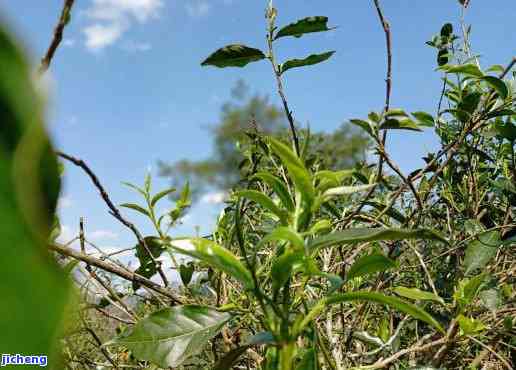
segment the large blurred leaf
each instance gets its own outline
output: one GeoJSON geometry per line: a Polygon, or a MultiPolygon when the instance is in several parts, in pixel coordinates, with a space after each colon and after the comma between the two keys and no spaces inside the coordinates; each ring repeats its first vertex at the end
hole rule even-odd
{"type": "Polygon", "coordinates": [[[252,289],[254,285],[251,273],[250,273],[233,253],[214,242],[203,238],[196,238],[194,239],[177,239],[170,242],[172,248],[180,253],[196,258],[215,268],[225,272],[238,280],[248,289],[252,289]]]}
{"type": "Polygon", "coordinates": [[[348,271],[346,276],[348,280],[358,277],[371,274],[382,271],[392,268],[396,267],[395,262],[381,254],[374,254],[368,255],[362,257],[353,264],[348,271]]]}
{"type": "Polygon", "coordinates": [[[290,69],[295,68],[306,66],[313,65],[323,62],[329,59],[336,51],[330,51],[320,54],[313,54],[303,59],[292,59],[285,62],[281,64],[279,68],[281,74],[290,69]]]}
{"type": "Polygon", "coordinates": [[[43,126],[41,101],[32,83],[31,69],[22,54],[0,25],[0,231],[3,255],[0,259],[0,294],[2,301],[0,305],[0,346],[2,353],[21,354],[48,354],[52,364],[54,344],[61,326],[69,285],[64,273],[60,271],[46,250],[46,244],[50,237],[60,186],[58,164],[43,126]]]}
{"type": "Polygon", "coordinates": [[[215,336],[226,322],[232,317],[228,314],[220,312],[214,309],[202,306],[187,305],[167,308],[162,309],[151,314],[137,323],[128,333],[117,338],[108,344],[119,344],[128,348],[137,359],[150,361],[164,368],[177,367],[187,359],[201,351],[211,338],[215,336]]]}
{"type": "Polygon", "coordinates": [[[380,293],[365,291],[357,291],[348,293],[338,294],[328,297],[325,301],[326,304],[333,304],[356,300],[372,302],[384,304],[401,312],[408,314],[417,319],[425,322],[436,328],[441,332],[444,333],[444,331],[440,324],[429,314],[422,309],[412,304],[395,297],[390,296],[386,296],[380,293]]]}
{"type": "Polygon", "coordinates": [[[333,29],[334,28],[328,28],[327,24],[328,22],[328,17],[322,16],[312,16],[299,20],[284,27],[279,30],[275,35],[274,40],[283,37],[289,36],[300,37],[306,33],[310,33],[326,31],[333,29]]]}
{"type": "Polygon", "coordinates": [[[202,66],[207,66],[209,65],[221,68],[230,67],[243,67],[252,62],[258,61],[265,58],[265,56],[261,50],[238,44],[232,44],[217,50],[201,63],[202,66]]]}
{"type": "Polygon", "coordinates": [[[309,243],[309,249],[313,252],[319,249],[329,247],[338,244],[351,244],[363,242],[382,240],[387,240],[391,241],[395,240],[414,239],[425,239],[441,241],[447,243],[447,242],[444,238],[434,231],[429,229],[417,229],[413,230],[409,229],[385,228],[357,228],[353,229],[348,229],[336,232],[315,238],[309,243]]]}
{"type": "Polygon", "coordinates": [[[472,241],[468,246],[465,253],[464,266],[466,276],[484,267],[497,253],[499,247],[502,243],[500,239],[500,235],[498,231],[492,231],[480,235],[477,240],[472,241]]]}

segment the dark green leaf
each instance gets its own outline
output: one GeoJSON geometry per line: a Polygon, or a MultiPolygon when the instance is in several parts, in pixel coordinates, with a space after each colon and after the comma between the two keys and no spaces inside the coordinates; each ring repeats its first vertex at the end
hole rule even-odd
{"type": "Polygon", "coordinates": [[[287,227],[278,227],[270,233],[265,236],[257,245],[257,249],[260,250],[263,245],[272,241],[283,241],[290,242],[295,249],[302,250],[304,249],[304,242],[302,238],[298,233],[291,229],[287,227]]]}
{"type": "Polygon", "coordinates": [[[350,119],[350,122],[353,124],[358,126],[368,133],[369,135],[373,136],[373,129],[371,123],[367,121],[359,119],[350,119]]]}
{"type": "Polygon", "coordinates": [[[468,275],[484,267],[496,254],[501,244],[500,235],[498,231],[492,231],[480,235],[478,239],[470,242],[466,250],[464,262],[465,274],[468,275]]]}
{"type": "Polygon", "coordinates": [[[185,265],[183,264],[179,266],[179,271],[181,279],[184,285],[184,286],[188,286],[192,278],[194,270],[194,265],[191,263],[189,263],[185,265]]]}
{"type": "Polygon", "coordinates": [[[284,207],[289,211],[294,211],[295,207],[294,203],[288,191],[287,187],[282,180],[275,176],[269,173],[264,172],[260,172],[253,176],[262,180],[273,189],[276,194],[280,199],[284,207]]]}
{"type": "Polygon", "coordinates": [[[283,224],[286,224],[288,216],[286,212],[282,210],[275,204],[271,198],[261,192],[253,190],[243,190],[235,193],[235,196],[249,199],[253,201],[274,214],[280,219],[283,224]]]}
{"type": "MultiPolygon", "coordinates": [[[[403,223],[406,219],[406,217],[397,210],[392,207],[385,214],[399,222],[403,223]]],[[[377,202],[369,201],[368,201],[364,204],[371,206],[375,208],[381,212],[383,212],[387,206],[383,204],[377,202]]]]}
{"type": "Polygon", "coordinates": [[[372,302],[384,304],[401,312],[408,314],[417,319],[425,322],[436,328],[442,333],[444,333],[444,331],[440,324],[428,313],[422,309],[412,304],[395,297],[390,296],[386,296],[380,293],[365,291],[353,292],[340,294],[336,294],[327,298],[326,301],[327,304],[333,304],[356,300],[372,302]]]}
{"type": "Polygon", "coordinates": [[[153,197],[151,201],[151,206],[155,206],[157,202],[163,198],[164,197],[176,191],[176,189],[175,188],[171,188],[162,191],[153,196],[153,197]]]}
{"type": "Polygon", "coordinates": [[[511,142],[516,142],[516,125],[515,125],[508,119],[504,124],[500,121],[495,123],[494,127],[497,133],[497,134],[510,141],[511,142]]]}
{"type": "Polygon", "coordinates": [[[148,217],[150,217],[150,215],[148,211],[142,207],[136,204],[130,203],[123,203],[125,204],[120,204],[120,207],[128,208],[136,211],[148,217]]]}
{"type": "Polygon", "coordinates": [[[282,74],[286,71],[290,69],[295,68],[306,66],[313,65],[323,62],[329,59],[336,51],[330,51],[320,54],[313,54],[303,59],[292,59],[287,61],[279,66],[280,73],[282,74]]]}
{"type": "Polygon", "coordinates": [[[399,119],[389,118],[382,123],[379,128],[382,130],[387,129],[398,129],[407,130],[418,131],[422,131],[422,130],[415,122],[408,118],[403,119],[399,119]]]}
{"type": "Polygon", "coordinates": [[[271,268],[271,275],[272,281],[273,291],[276,292],[287,282],[291,275],[293,269],[296,264],[302,264],[304,257],[303,251],[288,249],[278,257],[274,259],[271,268]]]}
{"type": "Polygon", "coordinates": [[[201,63],[202,66],[212,65],[220,68],[231,67],[243,67],[252,62],[258,61],[267,58],[261,50],[238,44],[232,44],[217,50],[201,63]]]}
{"type": "Polygon", "coordinates": [[[381,254],[374,254],[368,255],[362,257],[351,266],[346,276],[348,280],[358,277],[367,275],[382,271],[396,267],[395,262],[381,254]]]}
{"type": "Polygon", "coordinates": [[[485,76],[480,79],[484,81],[490,86],[490,87],[494,89],[502,100],[506,99],[509,93],[508,87],[507,86],[503,80],[497,77],[493,76],[485,76]]]}
{"type": "Polygon", "coordinates": [[[251,274],[233,253],[212,241],[201,238],[197,238],[195,239],[177,239],[170,242],[172,248],[180,253],[196,258],[215,268],[225,272],[238,280],[248,289],[251,289],[255,286],[251,274]]]}
{"type": "Polygon", "coordinates": [[[440,34],[443,37],[449,37],[452,35],[453,31],[453,26],[451,23],[447,23],[443,25],[441,29],[440,34]]]}
{"type": "Polygon", "coordinates": [[[328,28],[327,24],[328,22],[328,17],[322,16],[312,16],[299,20],[284,27],[279,30],[275,35],[274,40],[276,40],[279,38],[288,36],[301,37],[303,34],[310,33],[326,31],[333,29],[334,28],[328,28]]]}
{"type": "MultiPolygon", "coordinates": [[[[156,274],[158,266],[154,261],[154,259],[159,258],[165,249],[163,243],[160,238],[151,236],[144,238],[147,249],[141,244],[137,244],[135,248],[136,250],[135,256],[138,258],[140,264],[138,268],[135,272],[136,273],[143,276],[143,277],[150,278],[156,274]],[[153,256],[149,255],[149,250],[152,255],[153,256]]],[[[133,289],[135,290],[139,289],[140,285],[137,281],[133,281],[133,289]]]]}
{"type": "Polygon", "coordinates": [[[317,356],[315,350],[316,349],[310,348],[305,351],[302,358],[300,362],[296,367],[296,370],[316,370],[318,369],[317,362],[317,356]]]}
{"type": "Polygon", "coordinates": [[[418,121],[419,126],[433,127],[435,125],[435,121],[433,117],[433,116],[428,113],[421,111],[416,111],[418,112],[413,112],[412,114],[418,121]]]}
{"type": "Polygon", "coordinates": [[[356,228],[354,229],[347,229],[315,238],[309,243],[309,249],[313,252],[317,250],[339,244],[351,244],[363,242],[383,240],[387,240],[391,241],[395,240],[414,239],[425,239],[441,241],[447,243],[445,239],[437,233],[429,229],[418,229],[412,230],[408,229],[386,228],[356,228]]]}
{"type": "Polygon", "coordinates": [[[163,368],[176,367],[192,356],[200,352],[212,337],[214,337],[231,317],[229,314],[220,312],[208,307],[188,305],[165,308],[151,314],[137,323],[130,332],[117,338],[108,344],[118,344],[127,347],[137,359],[149,361],[163,368]]]}

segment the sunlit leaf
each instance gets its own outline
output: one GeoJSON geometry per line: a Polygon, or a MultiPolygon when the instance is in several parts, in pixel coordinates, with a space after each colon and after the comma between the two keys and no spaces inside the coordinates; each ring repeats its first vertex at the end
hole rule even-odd
{"type": "Polygon", "coordinates": [[[447,243],[447,241],[439,234],[429,229],[417,229],[413,230],[409,229],[385,228],[357,228],[353,229],[347,229],[315,238],[309,242],[309,249],[313,251],[339,244],[352,244],[364,242],[383,240],[387,241],[410,239],[422,239],[435,240],[447,243]]]}
{"type": "Polygon", "coordinates": [[[352,301],[366,301],[384,304],[398,311],[408,314],[417,319],[425,322],[432,326],[444,334],[444,331],[442,327],[432,316],[422,309],[412,304],[395,297],[383,295],[381,293],[365,291],[357,291],[348,293],[336,294],[325,299],[325,304],[333,304],[352,301]]]}
{"type": "Polygon", "coordinates": [[[283,181],[277,177],[269,173],[263,172],[258,173],[253,176],[262,180],[270,186],[274,191],[281,201],[284,207],[289,211],[294,211],[295,206],[287,187],[283,181]]]}
{"type": "Polygon", "coordinates": [[[208,307],[188,305],[165,308],[151,314],[138,322],[128,333],[117,338],[108,344],[118,344],[128,348],[137,359],[149,361],[163,368],[176,367],[192,356],[200,352],[212,337],[216,335],[231,316],[208,307]]]}
{"type": "Polygon", "coordinates": [[[439,68],[443,70],[448,73],[456,73],[463,74],[467,76],[476,77],[483,77],[484,75],[483,73],[476,64],[468,63],[469,64],[453,65],[446,65],[439,68]]]}
{"type": "Polygon", "coordinates": [[[158,201],[167,196],[173,192],[177,191],[176,190],[175,188],[170,188],[165,190],[164,190],[154,195],[152,199],[151,200],[151,206],[155,206],[158,201]]]}
{"type": "Polygon", "coordinates": [[[150,217],[150,215],[148,211],[142,207],[136,204],[132,203],[123,203],[125,204],[120,204],[120,207],[128,208],[138,212],[148,217],[150,217]]]}
{"type": "Polygon", "coordinates": [[[468,275],[484,267],[496,254],[501,244],[500,236],[498,231],[492,231],[479,235],[478,240],[471,241],[466,249],[464,262],[465,274],[468,275]]]}
{"type": "Polygon", "coordinates": [[[217,269],[225,272],[240,281],[247,289],[251,289],[255,286],[251,274],[234,254],[225,248],[212,241],[201,238],[196,238],[194,239],[176,239],[171,241],[170,243],[173,249],[178,252],[198,259],[217,269]]]}
{"type": "Polygon", "coordinates": [[[394,292],[402,297],[416,300],[420,300],[435,301],[444,304],[444,300],[440,297],[431,292],[423,291],[417,288],[410,288],[399,286],[393,289],[394,292]]]}

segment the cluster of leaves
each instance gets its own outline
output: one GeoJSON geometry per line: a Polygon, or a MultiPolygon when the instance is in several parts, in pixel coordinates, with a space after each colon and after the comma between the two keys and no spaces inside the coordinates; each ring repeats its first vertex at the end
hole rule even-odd
{"type": "MultiPolygon", "coordinates": [[[[191,195],[188,184],[180,191],[173,209],[159,216],[155,206],[177,190],[170,188],[153,194],[150,177],[146,177],[143,187],[127,184],[142,196],[144,204],[127,203],[120,206],[147,216],[156,233],[142,238],[134,249],[140,265],[135,272],[123,269],[120,276],[133,282],[121,295],[110,287],[109,279],[93,270],[108,266],[113,274],[120,270],[116,266],[69,250],[66,255],[83,260],[89,273],[109,293],[98,303],[86,296],[78,311],[94,308],[117,325],[117,336],[99,338],[83,314],[77,326],[95,340],[96,354],[84,361],[84,350],[76,351],[67,335],[64,357],[91,366],[132,366],[136,368],[250,368],[268,370],[301,370],[388,367],[426,369],[477,367],[490,356],[508,369],[514,361],[516,296],[514,285],[516,230],[514,211],[516,203],[516,93],[514,65],[482,69],[476,57],[471,55],[467,28],[461,41],[449,23],[428,44],[438,49],[437,68],[443,75],[443,88],[436,115],[421,111],[411,113],[391,108],[352,120],[375,144],[378,164],[366,165],[353,161],[348,168],[340,157],[329,158],[317,135],[295,128],[281,80],[287,70],[321,63],[334,55],[332,51],[276,64],[273,46],[280,39],[331,30],[326,17],[308,17],[278,29],[275,25],[278,12],[270,3],[266,13],[268,53],[243,45],[230,45],[214,52],[201,65],[240,67],[266,58],[270,61],[290,126],[292,142],[255,127],[244,133],[239,148],[239,177],[210,237],[174,238],[170,231],[189,208],[191,195]],[[432,128],[440,140],[442,149],[425,157],[426,166],[405,176],[385,150],[386,131],[396,130],[417,132],[432,128]],[[161,267],[163,258],[170,258],[182,281],[179,298],[171,303],[167,278],[161,267]],[[127,293],[139,299],[140,304],[130,308],[127,293]],[[164,287],[152,281],[160,274],[164,287]],[[113,315],[113,311],[122,310],[127,317],[113,315]],[[136,294],[142,286],[155,289],[136,294]],[[176,262],[180,254],[192,260],[176,262]]],[[[0,267],[16,282],[0,285],[1,293],[17,313],[15,321],[2,314],[2,346],[7,352],[49,353],[67,294],[62,275],[40,250],[47,240],[56,245],[51,229],[59,185],[57,163],[40,123],[39,101],[31,85],[25,61],[6,35],[0,32],[0,107],[4,125],[0,127],[0,170],[7,175],[0,178],[2,235],[18,249],[9,249],[0,267]]]]}

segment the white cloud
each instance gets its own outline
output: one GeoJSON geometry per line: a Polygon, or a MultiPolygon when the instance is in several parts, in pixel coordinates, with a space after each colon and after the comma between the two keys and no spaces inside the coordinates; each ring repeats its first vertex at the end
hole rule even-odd
{"type": "Polygon", "coordinates": [[[127,41],[122,45],[122,49],[129,52],[143,52],[151,50],[152,47],[150,43],[131,41],[127,41]]]}
{"type": "Polygon", "coordinates": [[[209,2],[205,0],[187,0],[187,4],[186,2],[185,7],[188,15],[195,18],[199,18],[207,15],[210,11],[211,10],[211,6],[209,2]]]}
{"type": "Polygon", "coordinates": [[[76,42],[76,40],[74,39],[64,39],[62,43],[63,43],[63,46],[67,47],[71,47],[75,46],[76,42]]]}
{"type": "Polygon", "coordinates": [[[86,235],[87,238],[94,240],[116,239],[120,236],[118,234],[109,230],[97,230],[92,232],[88,232],[86,235]]]}
{"type": "Polygon", "coordinates": [[[223,192],[215,192],[211,193],[208,193],[204,195],[200,198],[202,203],[213,204],[218,204],[223,203],[226,199],[227,197],[227,193],[223,192]]]}
{"type": "Polygon", "coordinates": [[[83,29],[86,39],[85,44],[88,49],[92,51],[98,51],[117,42],[122,36],[132,25],[135,21],[141,24],[148,22],[149,20],[158,16],[160,10],[164,4],[162,0],[93,0],[92,6],[86,10],[86,15],[93,22],[83,29]]]}

